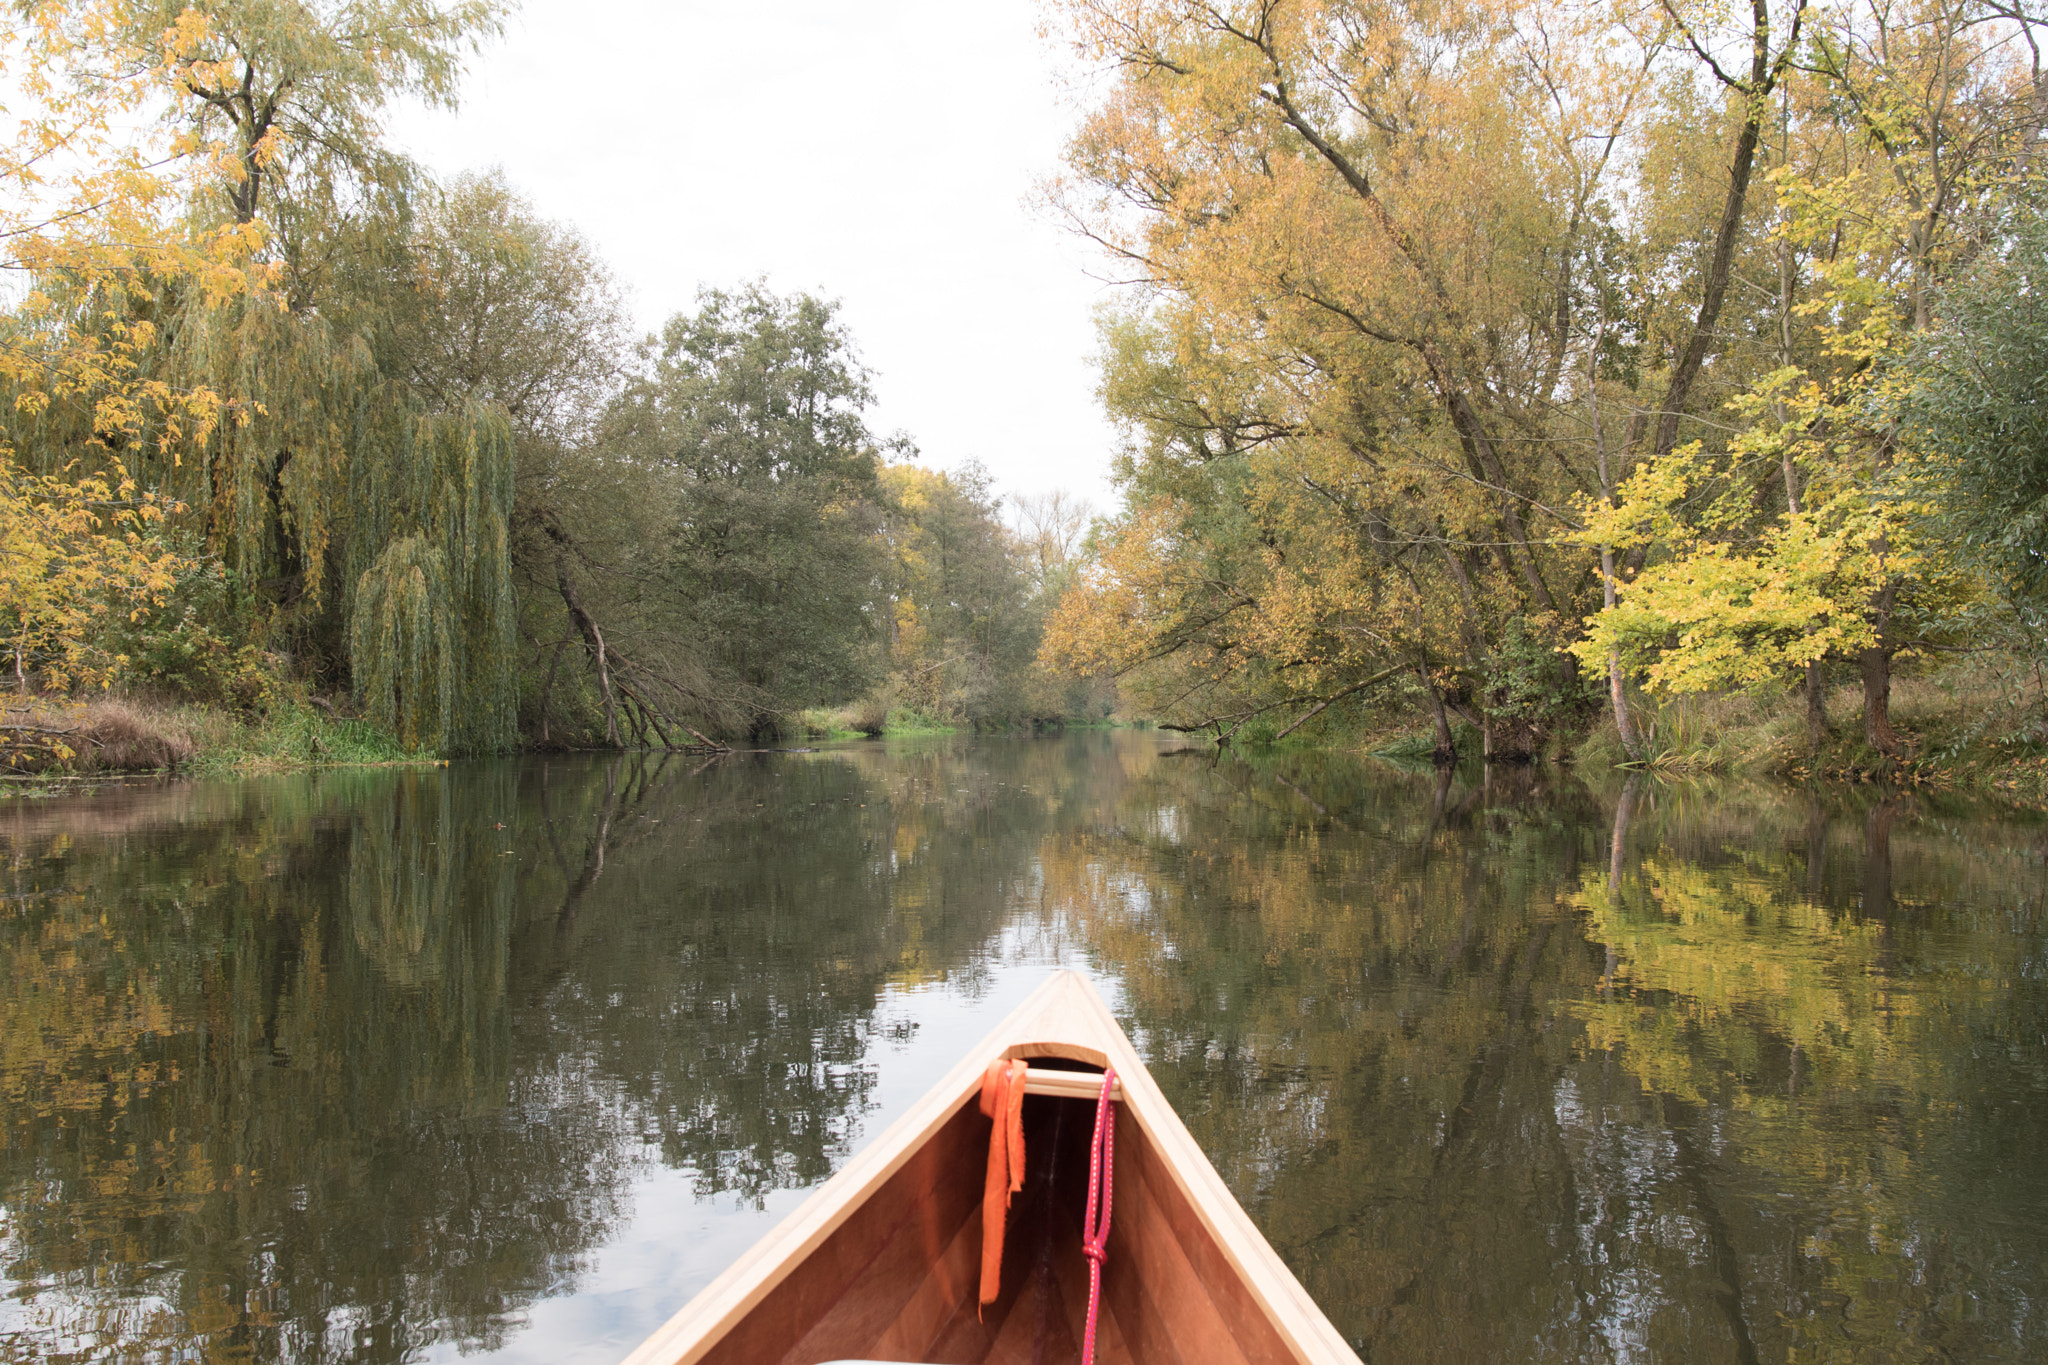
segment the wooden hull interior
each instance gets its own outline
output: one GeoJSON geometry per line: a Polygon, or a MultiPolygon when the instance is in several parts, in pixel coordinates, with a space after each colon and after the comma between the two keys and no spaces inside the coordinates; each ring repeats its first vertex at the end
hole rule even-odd
{"type": "Polygon", "coordinates": [[[1112,1064],[1119,1075],[1111,1223],[1097,1332],[1097,1359],[1105,1365],[1232,1365],[1288,1361],[1354,1365],[1357,1357],[1258,1233],[1179,1120],[1093,988],[1076,972],[1057,973],[884,1134],[635,1350],[625,1365],[817,1365],[836,1360],[1061,1365],[1079,1360],[1088,1300],[1088,1265],[1080,1247],[1100,1075],[1112,1064]],[[983,1190],[992,1124],[977,1104],[984,1070],[996,1058],[1029,1060],[1022,1114],[1026,1143],[1025,1179],[1008,1212],[1001,1295],[978,1312],[983,1190]]]}
{"type": "MultiPolygon", "coordinates": [[[[1025,1099],[1026,1180],[1009,1213],[1000,1297],[977,1313],[982,1227],[980,1204],[990,1123],[970,1100],[918,1152],[703,1358],[723,1365],[762,1362],[802,1365],[841,1360],[1064,1365],[1080,1360],[1089,1279],[1080,1243],[1095,1106],[1089,1101],[1030,1096],[1025,1099]]],[[[1136,1125],[1125,1120],[1117,1131],[1114,1213],[1098,1323],[1097,1360],[1103,1365],[1176,1361],[1191,1365],[1291,1357],[1235,1277],[1136,1125]]]]}

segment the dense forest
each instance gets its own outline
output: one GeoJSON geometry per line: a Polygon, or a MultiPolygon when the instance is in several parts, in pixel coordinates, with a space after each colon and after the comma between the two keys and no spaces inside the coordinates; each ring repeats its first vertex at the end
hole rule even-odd
{"type": "Polygon", "coordinates": [[[1669,755],[1677,699],[1750,699],[1808,753],[1845,745],[1876,767],[1912,760],[1928,740],[1894,721],[1895,683],[1938,676],[1984,740],[2042,747],[2048,430],[2036,392],[2048,361],[2043,20],[2012,0],[1759,0],[1740,10],[1692,3],[1048,0],[1048,33],[1070,53],[1084,110],[1044,209],[1098,245],[1128,286],[1101,321],[1101,397],[1127,436],[1114,461],[1124,505],[1101,523],[1065,494],[1008,504],[971,461],[941,472],[904,437],[869,428],[874,383],[832,301],[752,283],[708,289],[651,336],[635,336],[623,287],[576,229],[547,219],[497,173],[437,178],[393,148],[382,124],[394,100],[452,105],[465,63],[505,22],[499,1],[18,0],[4,61],[25,109],[6,144],[0,434],[0,610],[23,697],[123,693],[253,711],[307,703],[363,716],[415,753],[552,745],[703,747],[833,726],[1032,723],[1126,711],[1226,741],[1340,734],[1344,716],[1426,725],[1436,760],[1598,751],[1639,764],[1669,755]]]}
{"type": "MultiPolygon", "coordinates": [[[[651,336],[634,336],[624,287],[574,228],[546,219],[499,173],[438,178],[391,147],[382,124],[394,100],[452,105],[464,60],[503,25],[495,0],[299,4],[31,0],[16,7],[6,70],[32,109],[6,150],[8,267],[17,284],[0,325],[6,395],[0,514],[8,566],[0,601],[22,698],[113,693],[249,711],[308,702],[364,717],[410,752],[481,753],[530,744],[697,747],[805,733],[806,725],[1013,725],[1106,715],[1106,689],[1087,678],[1055,678],[1035,662],[1044,615],[1069,584],[1088,510],[1059,492],[1004,505],[979,465],[935,470],[906,437],[871,431],[872,379],[832,301],[751,283],[704,292],[651,336]]],[[[26,752],[60,743],[37,712],[10,730],[26,752]]]]}
{"type": "Polygon", "coordinates": [[[1816,750],[1839,728],[1873,767],[1911,754],[1891,714],[1895,677],[1959,669],[2023,702],[2013,740],[2039,747],[2048,440],[2039,390],[2048,361],[2041,157],[2048,116],[2042,16],[2007,0],[1753,0],[1753,4],[1281,0],[1059,0],[1059,22],[1100,79],[1052,205],[1120,262],[1132,292],[1105,328],[1103,394],[1130,434],[1119,470],[1128,503],[1050,633],[1053,658],[1120,672],[1138,706],[1220,737],[1283,734],[1326,708],[1377,703],[1430,717],[1437,755],[1525,756],[1602,731],[1623,760],[1654,761],[1670,741],[1644,723],[1684,696],[1782,698],[1816,750]],[[1859,689],[1861,726],[1827,701],[1859,689]]]}

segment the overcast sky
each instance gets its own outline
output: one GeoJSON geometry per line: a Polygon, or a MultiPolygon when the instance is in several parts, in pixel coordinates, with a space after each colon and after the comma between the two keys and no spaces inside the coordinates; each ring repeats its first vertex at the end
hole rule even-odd
{"type": "Polygon", "coordinates": [[[646,328],[689,306],[700,284],[728,286],[763,276],[776,291],[810,290],[837,298],[878,390],[870,424],[881,434],[906,431],[937,468],[980,457],[1007,494],[1066,488],[1108,510],[1107,464],[1116,439],[1094,400],[1092,308],[1106,295],[1097,258],[1028,203],[1038,182],[1057,171],[1062,142],[1076,115],[1030,0],[789,0],[755,5],[684,0],[528,0],[504,37],[475,60],[456,114],[402,113],[391,130],[399,143],[443,173],[500,166],[547,216],[575,223],[618,271],[646,328]]]}

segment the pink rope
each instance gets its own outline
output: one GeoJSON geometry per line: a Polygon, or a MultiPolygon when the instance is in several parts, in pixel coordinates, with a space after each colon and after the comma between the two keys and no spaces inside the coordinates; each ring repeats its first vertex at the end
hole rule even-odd
{"type": "Polygon", "coordinates": [[[1099,1312],[1101,1268],[1106,1257],[1106,1244],[1110,1231],[1113,1196],[1113,1166],[1115,1115],[1110,1095],[1118,1080],[1112,1067],[1105,1070],[1097,1107],[1095,1128],[1091,1144],[1089,1187],[1081,1250],[1089,1263],[1089,1297],[1080,1365],[1093,1365],[1099,1312]],[[1100,1196],[1100,1223],[1097,1227],[1098,1189],[1100,1196]]]}

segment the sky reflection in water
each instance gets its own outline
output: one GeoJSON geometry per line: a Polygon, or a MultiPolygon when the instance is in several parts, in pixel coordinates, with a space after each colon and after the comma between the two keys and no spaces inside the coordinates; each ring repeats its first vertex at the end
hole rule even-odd
{"type": "Polygon", "coordinates": [[[1056,964],[1091,970],[1219,1170],[1348,1337],[1373,1361],[2038,1359],[2047,1354],[2048,939],[2039,823],[1912,798],[1665,786],[1538,772],[1430,774],[1330,754],[1214,764],[1151,732],[1092,732],[1045,740],[934,741],[700,760],[587,758],[124,788],[0,807],[8,879],[0,910],[0,1359],[246,1356],[261,1360],[615,1360],[875,1133],[1056,964]]]}

